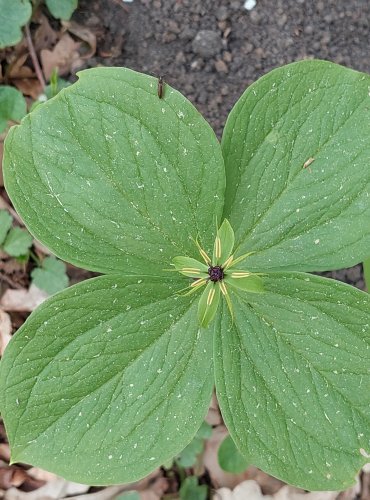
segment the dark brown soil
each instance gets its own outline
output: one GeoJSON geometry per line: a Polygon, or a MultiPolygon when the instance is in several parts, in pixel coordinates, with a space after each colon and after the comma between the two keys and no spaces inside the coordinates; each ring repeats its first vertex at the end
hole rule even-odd
{"type": "MultiPolygon", "coordinates": [[[[327,59],[364,72],[370,72],[369,42],[370,4],[369,0],[258,0],[255,8],[248,12],[244,7],[244,0],[134,0],[130,3],[117,0],[82,0],[81,7],[76,15],[82,22],[99,25],[102,34],[99,52],[102,56],[89,61],[89,65],[103,65],[126,66],[136,70],[158,76],[165,75],[166,81],[189,98],[207,119],[220,137],[224,123],[231,108],[246,87],[266,72],[278,66],[308,57],[327,59]]],[[[324,274],[364,288],[361,265],[352,269],[324,274]]]]}

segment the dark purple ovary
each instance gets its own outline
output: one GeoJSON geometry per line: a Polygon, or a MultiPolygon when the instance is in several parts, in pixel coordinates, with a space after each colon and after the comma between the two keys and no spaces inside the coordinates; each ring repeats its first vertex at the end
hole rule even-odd
{"type": "Polygon", "coordinates": [[[211,281],[216,282],[221,281],[224,277],[224,272],[221,266],[216,266],[212,267],[209,267],[208,272],[209,276],[211,281]]]}

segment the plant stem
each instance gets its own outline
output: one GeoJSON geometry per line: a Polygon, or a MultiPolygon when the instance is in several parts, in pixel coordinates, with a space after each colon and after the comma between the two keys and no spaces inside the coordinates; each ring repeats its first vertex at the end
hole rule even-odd
{"type": "Polygon", "coordinates": [[[30,55],[34,68],[37,77],[41,85],[43,93],[45,88],[46,84],[44,76],[37,56],[33,43],[29,27],[29,24],[26,24],[24,30],[25,28],[25,31],[26,39],[30,55]]]}

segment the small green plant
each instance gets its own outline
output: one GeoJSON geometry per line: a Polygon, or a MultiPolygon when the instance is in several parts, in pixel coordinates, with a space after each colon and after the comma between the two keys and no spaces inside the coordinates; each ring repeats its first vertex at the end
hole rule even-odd
{"type": "Polygon", "coordinates": [[[121,68],[99,68],[80,72],[78,82],[65,89],[10,130],[5,143],[4,178],[7,191],[29,230],[58,256],[78,266],[107,274],[73,286],[49,299],[32,314],[10,342],[1,363],[1,409],[10,441],[12,461],[29,462],[81,483],[106,484],[136,480],[177,455],[191,442],[206,414],[214,384],[223,417],[238,450],[248,462],[294,485],[313,490],[340,490],[354,483],[356,473],[369,459],[370,376],[369,369],[370,296],[347,285],[307,273],[352,266],[368,256],[370,245],[370,119],[370,77],[325,61],[304,61],[273,70],[246,90],[229,115],[221,144],[198,111],[179,93],[166,84],[159,99],[156,78],[121,68]]]}
{"type": "Polygon", "coordinates": [[[36,286],[51,295],[67,287],[69,281],[66,272],[66,266],[64,263],[52,256],[46,258],[41,261],[31,250],[33,238],[28,231],[18,227],[12,227],[13,223],[13,218],[7,210],[0,210],[0,249],[10,256],[25,262],[31,257],[37,265],[31,273],[32,281],[36,286]]]}
{"type": "Polygon", "coordinates": [[[32,237],[29,232],[18,227],[12,227],[13,219],[7,210],[0,210],[0,248],[11,257],[23,258],[21,260],[27,260],[29,254],[29,250],[32,244],[32,237]]]}
{"type": "MultiPolygon", "coordinates": [[[[40,2],[36,0],[32,1],[28,0],[0,0],[0,49],[15,45],[21,41],[22,37],[22,27],[30,21],[32,14],[32,7],[40,2]]],[[[44,0],[51,14],[55,18],[65,20],[69,20],[78,5],[78,0],[44,0]]]]}

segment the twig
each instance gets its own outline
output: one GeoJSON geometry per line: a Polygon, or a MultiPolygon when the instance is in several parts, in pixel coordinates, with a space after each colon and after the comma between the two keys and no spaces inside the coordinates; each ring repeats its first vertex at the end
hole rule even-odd
{"type": "Polygon", "coordinates": [[[27,23],[24,28],[25,30],[26,39],[30,55],[35,71],[37,77],[42,87],[43,92],[44,91],[46,84],[44,76],[34,47],[30,31],[29,26],[27,23]]]}
{"type": "Polygon", "coordinates": [[[2,273],[0,273],[0,280],[4,281],[9,284],[12,288],[17,289],[22,289],[23,287],[17,283],[12,280],[11,278],[6,275],[2,273]]]}

